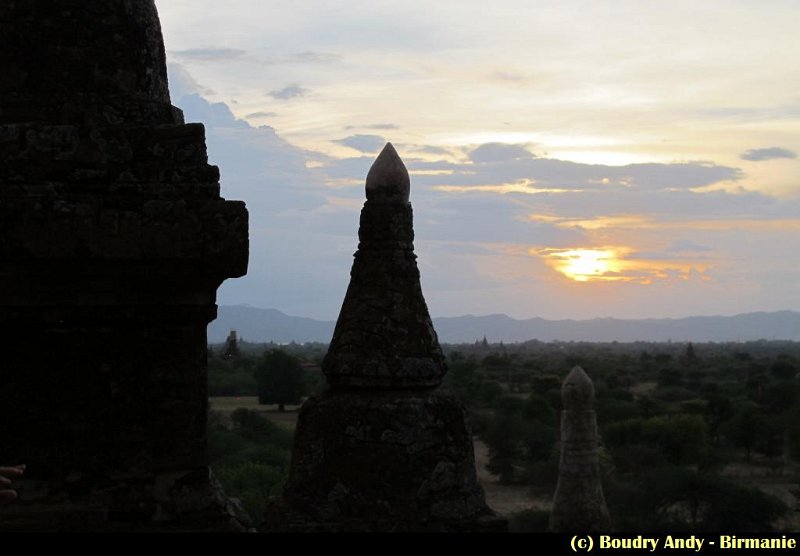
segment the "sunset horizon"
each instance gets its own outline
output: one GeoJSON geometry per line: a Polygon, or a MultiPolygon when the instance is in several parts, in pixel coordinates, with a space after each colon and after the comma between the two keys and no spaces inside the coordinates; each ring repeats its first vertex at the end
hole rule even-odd
{"type": "Polygon", "coordinates": [[[606,7],[580,1],[529,4],[504,0],[487,9],[477,2],[376,4],[353,1],[332,6],[314,2],[283,8],[279,18],[251,0],[219,4],[175,0],[158,2],[166,46],[173,103],[207,128],[209,161],[220,167],[225,197],[246,201],[251,217],[251,262],[247,277],[224,283],[217,303],[276,308],[290,315],[335,319],[348,282],[367,170],[385,142],[393,142],[409,171],[422,285],[433,316],[504,313],[515,318],[675,318],[696,315],[731,315],[759,311],[800,310],[800,270],[790,256],[800,248],[800,159],[800,102],[796,92],[800,76],[784,53],[796,50],[799,42],[790,23],[798,8],[784,2],[770,3],[770,9],[736,1],[679,2],[659,7],[626,1],[606,7]]]}

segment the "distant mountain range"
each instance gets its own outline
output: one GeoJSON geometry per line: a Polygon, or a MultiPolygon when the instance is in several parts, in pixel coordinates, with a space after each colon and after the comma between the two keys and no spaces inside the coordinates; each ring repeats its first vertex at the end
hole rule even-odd
{"type": "MultiPolygon", "coordinates": [[[[434,319],[434,326],[442,343],[474,342],[486,337],[489,342],[520,342],[535,339],[542,341],[592,341],[597,342],[668,341],[719,342],[730,341],[783,340],[800,341],[800,312],[780,311],[750,313],[733,316],[692,317],[676,319],[653,319],[631,320],[608,318],[585,320],[549,320],[538,318],[518,320],[503,314],[438,318],[434,319]]],[[[264,309],[241,305],[219,307],[218,318],[208,326],[209,342],[223,342],[231,329],[236,329],[240,337],[249,342],[330,342],[335,322],[286,315],[276,309],[264,309]]]]}

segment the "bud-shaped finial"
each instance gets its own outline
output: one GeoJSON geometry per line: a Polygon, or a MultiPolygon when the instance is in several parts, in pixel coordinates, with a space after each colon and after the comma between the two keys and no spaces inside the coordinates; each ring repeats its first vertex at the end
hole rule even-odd
{"type": "Polygon", "coordinates": [[[409,202],[410,180],[406,167],[391,143],[387,143],[369,170],[366,180],[366,196],[368,200],[409,202]]]}
{"type": "Polygon", "coordinates": [[[567,410],[591,410],[594,403],[594,387],[590,378],[580,366],[575,366],[567,376],[563,382],[561,391],[563,407],[567,410]]]}

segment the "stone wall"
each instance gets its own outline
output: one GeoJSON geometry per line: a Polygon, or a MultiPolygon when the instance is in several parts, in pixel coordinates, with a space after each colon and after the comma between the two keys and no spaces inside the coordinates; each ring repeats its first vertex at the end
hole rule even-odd
{"type": "Polygon", "coordinates": [[[207,162],[203,125],[184,124],[181,112],[170,105],[161,32],[153,0],[23,0],[0,4],[0,196],[0,393],[0,462],[28,464],[17,502],[0,510],[0,530],[86,530],[242,529],[206,466],[205,430],[207,406],[206,325],[216,316],[215,291],[225,278],[244,275],[247,267],[248,215],[243,203],[220,198],[218,169],[207,162]]]}

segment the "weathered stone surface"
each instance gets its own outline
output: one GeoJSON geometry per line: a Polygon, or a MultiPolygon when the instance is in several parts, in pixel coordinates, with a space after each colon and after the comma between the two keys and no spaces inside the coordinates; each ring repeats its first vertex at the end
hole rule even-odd
{"type": "Polygon", "coordinates": [[[6,0],[0,4],[0,104],[0,123],[35,122],[44,123],[116,125],[123,123],[178,123],[179,113],[170,104],[165,67],[165,54],[160,25],[153,0],[111,0],[107,2],[78,0],[6,0]]]}
{"type": "Polygon", "coordinates": [[[25,479],[14,483],[22,497],[11,506],[4,508],[2,528],[3,532],[28,532],[32,531],[69,532],[254,532],[255,528],[238,500],[227,498],[221,487],[206,467],[198,470],[154,473],[134,472],[113,475],[106,483],[87,488],[78,476],[69,478],[70,490],[54,492],[49,489],[50,483],[40,480],[25,479]]]}
{"type": "Polygon", "coordinates": [[[351,272],[351,279],[328,352],[321,366],[331,386],[376,389],[436,387],[446,372],[446,363],[423,296],[413,243],[413,212],[408,200],[409,188],[408,175],[402,162],[391,144],[387,144],[369,172],[366,189],[368,198],[361,212],[358,249],[351,272]]]}
{"type": "Polygon", "coordinates": [[[578,531],[582,532],[608,530],[610,526],[610,520],[602,489],[598,457],[598,440],[596,416],[594,409],[594,387],[591,380],[581,367],[574,367],[562,384],[562,402],[560,451],[559,476],[550,521],[550,530],[564,532],[578,531]]]}
{"type": "Polygon", "coordinates": [[[561,394],[563,409],[572,412],[578,412],[593,411],[595,396],[595,392],[593,383],[587,374],[580,366],[575,366],[567,376],[562,384],[561,394]]]}
{"type": "Polygon", "coordinates": [[[243,529],[232,522],[231,506],[207,471],[205,448],[206,390],[206,324],[216,316],[215,290],[224,279],[246,273],[249,217],[243,203],[220,198],[218,168],[208,165],[202,124],[184,124],[181,112],[170,105],[162,38],[153,0],[28,0],[0,2],[0,202],[0,390],[6,395],[0,407],[0,461],[28,464],[19,502],[0,509],[0,529],[76,530],[243,529]]]}
{"type": "Polygon", "coordinates": [[[465,408],[456,398],[434,392],[447,368],[422,295],[413,244],[412,210],[408,202],[408,173],[393,148],[387,144],[367,177],[367,200],[361,213],[360,242],[351,273],[351,280],[329,350],[322,365],[331,389],[305,402],[298,417],[289,479],[281,499],[271,502],[264,527],[278,531],[503,531],[507,525],[485,503],[483,491],[477,482],[471,433],[467,424],[465,408]]]}
{"type": "Polygon", "coordinates": [[[460,402],[453,397],[432,392],[359,391],[334,389],[321,396],[309,399],[304,405],[296,430],[292,466],[283,501],[268,514],[268,527],[273,530],[306,531],[443,531],[501,530],[504,525],[486,506],[483,492],[476,479],[471,433],[466,423],[466,411],[460,402]]]}

